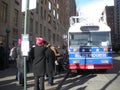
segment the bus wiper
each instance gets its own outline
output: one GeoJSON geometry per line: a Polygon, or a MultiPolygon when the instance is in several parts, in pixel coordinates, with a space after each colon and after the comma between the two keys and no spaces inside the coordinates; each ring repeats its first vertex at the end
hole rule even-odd
{"type": "Polygon", "coordinates": [[[99,45],[94,44],[95,46],[101,48],[99,45]]]}
{"type": "Polygon", "coordinates": [[[87,46],[87,43],[79,43],[80,46],[87,46]]]}
{"type": "Polygon", "coordinates": [[[92,42],[92,41],[90,41],[92,45],[93,44],[95,46],[99,48],[101,48],[100,45],[98,45],[98,42],[92,42]],[[94,44],[93,44],[94,43],[94,44]]]}

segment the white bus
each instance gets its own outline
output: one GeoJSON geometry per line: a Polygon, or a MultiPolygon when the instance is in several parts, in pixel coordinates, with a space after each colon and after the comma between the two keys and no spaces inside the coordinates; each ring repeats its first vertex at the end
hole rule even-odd
{"type": "Polygon", "coordinates": [[[101,22],[93,22],[91,23],[86,21],[84,22],[79,22],[79,17],[71,17],[70,20],[73,20],[72,23],[69,28],[68,33],[68,60],[69,66],[68,66],[70,70],[89,69],[102,69],[104,70],[111,69],[113,65],[112,64],[112,54],[111,37],[111,31],[110,27],[105,24],[104,24],[101,22]]]}

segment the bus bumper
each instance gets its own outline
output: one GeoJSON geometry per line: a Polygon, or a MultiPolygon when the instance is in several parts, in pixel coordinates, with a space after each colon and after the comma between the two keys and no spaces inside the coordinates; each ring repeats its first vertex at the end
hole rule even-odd
{"type": "Polygon", "coordinates": [[[69,64],[69,69],[73,70],[78,69],[112,69],[113,65],[111,64],[84,64],[86,65],[82,64],[71,64],[70,66],[69,64]]]}

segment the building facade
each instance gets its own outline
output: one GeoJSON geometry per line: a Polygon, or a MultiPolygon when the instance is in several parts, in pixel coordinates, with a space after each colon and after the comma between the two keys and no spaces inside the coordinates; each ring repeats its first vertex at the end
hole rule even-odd
{"type": "Polygon", "coordinates": [[[114,16],[115,30],[115,35],[117,40],[120,40],[120,1],[118,0],[114,0],[114,16]]]}
{"type": "Polygon", "coordinates": [[[13,42],[16,42],[19,37],[20,37],[19,34],[21,30],[21,0],[0,0],[0,43],[1,41],[4,45],[6,42],[6,36],[7,34],[5,33],[9,32],[9,39],[8,37],[9,41],[9,45],[12,45],[13,42]]]}
{"type": "Polygon", "coordinates": [[[115,40],[114,41],[115,37],[115,31],[114,18],[114,6],[107,6],[105,7],[106,17],[106,21],[107,25],[111,28],[111,37],[113,43],[115,40]]]}
{"type": "MultiPolygon", "coordinates": [[[[63,35],[65,34],[66,36],[69,25],[69,17],[72,15],[76,15],[76,9],[75,0],[37,0],[36,4],[36,8],[28,11],[27,20],[27,34],[29,34],[30,44],[35,44],[35,37],[39,36],[44,38],[44,39],[50,43],[55,46],[59,45],[63,45],[64,44],[64,40],[63,35]]],[[[9,44],[12,45],[12,43],[17,42],[17,39],[22,37],[21,36],[24,32],[24,22],[25,12],[21,12],[22,10],[21,11],[22,4],[22,0],[0,0],[0,33],[0,42],[1,42],[5,43],[6,39],[6,30],[10,30],[9,35],[9,44]]]]}
{"type": "MultiPolygon", "coordinates": [[[[69,25],[69,21],[70,13],[72,13],[71,16],[72,14],[75,15],[76,13],[76,9],[75,0],[37,0],[36,9],[30,10],[29,9],[28,18],[28,28],[27,30],[30,37],[30,40],[31,44],[34,44],[35,38],[36,36],[40,36],[44,38],[44,39],[50,43],[55,46],[59,45],[61,45],[59,46],[64,45],[64,40],[63,36],[67,34],[67,32],[69,25]],[[72,11],[73,9],[73,13],[72,11]]],[[[24,24],[24,13],[22,13],[23,21],[22,21],[24,24]]],[[[23,23],[22,25],[22,31],[24,30],[23,23]]]]}

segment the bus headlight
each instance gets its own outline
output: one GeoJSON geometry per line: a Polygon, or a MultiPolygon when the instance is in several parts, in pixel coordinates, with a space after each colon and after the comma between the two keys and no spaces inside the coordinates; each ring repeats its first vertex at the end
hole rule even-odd
{"type": "Polygon", "coordinates": [[[74,52],[78,52],[78,51],[75,47],[73,50],[74,52]]]}
{"type": "Polygon", "coordinates": [[[104,52],[108,52],[108,48],[104,48],[104,52]]]}

